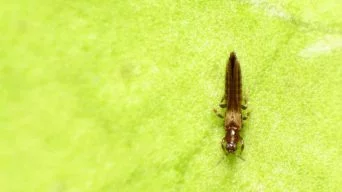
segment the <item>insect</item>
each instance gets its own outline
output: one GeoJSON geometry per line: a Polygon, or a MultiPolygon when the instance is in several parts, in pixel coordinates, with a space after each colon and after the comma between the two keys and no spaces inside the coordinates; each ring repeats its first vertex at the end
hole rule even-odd
{"type": "Polygon", "coordinates": [[[235,53],[231,52],[226,66],[225,85],[225,91],[223,96],[219,105],[222,108],[226,108],[225,114],[224,116],[217,112],[216,108],[214,111],[219,118],[224,118],[225,137],[222,140],[221,145],[223,150],[227,153],[234,153],[238,148],[238,144],[241,143],[241,149],[240,154],[244,148],[244,142],[242,138],[239,133],[242,128],[242,121],[248,118],[242,116],[242,108],[243,110],[247,109],[247,100],[248,99],[244,98],[244,105],[242,105],[242,93],[241,72],[240,65],[235,53]]]}

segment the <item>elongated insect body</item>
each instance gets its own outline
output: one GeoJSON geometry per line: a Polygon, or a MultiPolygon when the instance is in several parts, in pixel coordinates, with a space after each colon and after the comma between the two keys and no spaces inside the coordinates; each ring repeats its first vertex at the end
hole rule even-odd
{"type": "MultiPolygon", "coordinates": [[[[220,105],[222,108],[227,107],[224,117],[224,121],[225,131],[226,132],[225,136],[222,140],[221,145],[223,150],[228,153],[233,153],[237,150],[239,142],[241,142],[241,153],[244,147],[243,140],[239,133],[242,127],[242,105],[241,107],[242,99],[242,93],[241,72],[240,65],[234,52],[231,52],[229,59],[226,66],[225,87],[225,92],[220,105]]],[[[223,117],[222,115],[218,114],[218,116],[223,117]]],[[[214,110],[216,113],[218,112],[214,110]]]]}
{"type": "Polygon", "coordinates": [[[226,66],[225,89],[225,96],[224,96],[227,103],[227,110],[241,112],[241,97],[242,99],[241,92],[241,72],[240,65],[238,61],[234,52],[233,51],[230,55],[229,59],[226,66]]]}

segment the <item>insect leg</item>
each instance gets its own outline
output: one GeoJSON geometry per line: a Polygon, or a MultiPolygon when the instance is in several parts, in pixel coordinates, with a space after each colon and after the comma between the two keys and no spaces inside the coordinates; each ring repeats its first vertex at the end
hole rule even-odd
{"type": "Polygon", "coordinates": [[[246,93],[243,99],[243,104],[241,106],[242,109],[245,110],[247,109],[248,105],[248,99],[247,90],[246,93]]]}
{"type": "Polygon", "coordinates": [[[241,141],[241,148],[240,155],[241,155],[244,149],[244,141],[242,137],[240,137],[241,141]]]}
{"type": "Polygon", "coordinates": [[[226,96],[225,93],[222,97],[221,101],[219,105],[222,109],[223,108],[227,107],[227,104],[225,103],[221,103],[225,100],[226,96]]]}
{"type": "Polygon", "coordinates": [[[225,147],[225,142],[224,137],[221,142],[221,146],[224,152],[226,152],[225,147]]]}
{"type": "Polygon", "coordinates": [[[242,118],[243,120],[247,120],[249,118],[250,112],[247,112],[245,117],[244,115],[242,118]]]}
{"type": "Polygon", "coordinates": [[[218,105],[222,108],[226,108],[227,106],[227,104],[225,103],[221,104],[218,105]]]}
{"type": "Polygon", "coordinates": [[[222,114],[221,114],[215,109],[213,109],[213,111],[218,117],[223,118],[224,118],[222,114]]]}
{"type": "Polygon", "coordinates": [[[226,97],[226,95],[224,94],[221,99],[221,104],[223,102],[226,97]]]}

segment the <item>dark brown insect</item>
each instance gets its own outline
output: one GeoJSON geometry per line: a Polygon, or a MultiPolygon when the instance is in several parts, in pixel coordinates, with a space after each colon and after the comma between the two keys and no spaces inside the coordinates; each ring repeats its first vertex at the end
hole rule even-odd
{"type": "Polygon", "coordinates": [[[214,109],[214,111],[220,118],[224,118],[225,122],[224,121],[225,130],[226,134],[221,143],[222,149],[227,153],[233,153],[237,150],[239,142],[241,144],[241,153],[244,148],[244,143],[242,138],[239,133],[242,127],[242,120],[248,119],[246,117],[242,117],[242,110],[247,108],[246,103],[247,105],[246,98],[244,101],[244,105],[242,105],[242,93],[241,72],[240,65],[234,52],[231,52],[229,59],[226,66],[225,87],[225,92],[221,100],[221,104],[219,106],[222,108],[227,108],[224,117],[220,114],[214,109]]]}

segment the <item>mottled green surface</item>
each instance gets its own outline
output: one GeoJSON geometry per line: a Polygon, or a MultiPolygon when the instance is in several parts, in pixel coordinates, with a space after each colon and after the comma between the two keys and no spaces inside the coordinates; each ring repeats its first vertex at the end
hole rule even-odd
{"type": "Polygon", "coordinates": [[[33,192],[152,191],[310,191],[340,191],[342,182],[342,61],[342,5],[339,0],[317,1],[191,1],[111,1],[37,1],[24,0],[0,3],[0,192],[33,192]],[[212,108],[216,107],[223,93],[223,82],[225,63],[230,50],[235,50],[242,66],[244,86],[248,91],[251,116],[242,133],[245,140],[244,161],[232,156],[217,164],[224,155],[219,145],[224,133],[221,120],[212,113],[212,108]]]}

